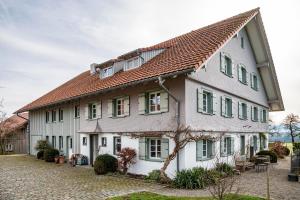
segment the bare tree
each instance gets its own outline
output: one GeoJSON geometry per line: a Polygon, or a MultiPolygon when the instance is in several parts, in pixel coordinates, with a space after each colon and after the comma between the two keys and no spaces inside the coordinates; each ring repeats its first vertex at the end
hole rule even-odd
{"type": "Polygon", "coordinates": [[[283,120],[283,124],[285,127],[285,128],[289,129],[291,138],[292,138],[292,141],[293,145],[295,141],[295,137],[299,136],[300,134],[299,132],[296,132],[300,130],[299,123],[300,123],[300,119],[299,116],[292,113],[288,115],[287,115],[285,119],[283,120]]]}
{"type": "Polygon", "coordinates": [[[3,154],[5,151],[5,146],[7,138],[9,135],[13,134],[14,130],[14,125],[13,127],[14,120],[6,118],[6,114],[3,109],[3,99],[1,99],[0,102],[0,154],[3,154]]]}
{"type": "Polygon", "coordinates": [[[173,150],[168,156],[165,160],[163,166],[160,170],[160,174],[161,182],[168,182],[171,180],[167,177],[166,172],[165,172],[171,161],[175,159],[179,152],[179,151],[185,147],[187,143],[194,141],[203,140],[215,140],[216,138],[211,135],[205,134],[201,131],[200,130],[200,134],[193,134],[192,131],[189,126],[180,125],[174,132],[166,133],[165,136],[166,136],[173,140],[175,145],[173,150]]]}

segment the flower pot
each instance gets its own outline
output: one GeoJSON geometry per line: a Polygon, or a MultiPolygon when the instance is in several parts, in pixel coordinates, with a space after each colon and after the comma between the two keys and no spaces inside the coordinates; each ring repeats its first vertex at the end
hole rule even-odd
{"type": "Polygon", "coordinates": [[[65,162],[64,156],[60,156],[59,159],[59,164],[64,164],[64,160],[65,162]]]}
{"type": "Polygon", "coordinates": [[[59,159],[59,157],[55,157],[54,159],[55,163],[58,163],[59,159]]]}

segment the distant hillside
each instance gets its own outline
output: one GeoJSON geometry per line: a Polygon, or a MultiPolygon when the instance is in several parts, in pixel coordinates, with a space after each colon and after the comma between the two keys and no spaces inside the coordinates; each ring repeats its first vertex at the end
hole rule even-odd
{"type": "MultiPolygon", "coordinates": [[[[289,129],[288,131],[283,125],[276,125],[278,126],[274,126],[270,132],[276,132],[278,133],[270,134],[269,135],[269,141],[272,142],[276,141],[287,142],[291,142],[291,138],[289,133],[289,129]]],[[[295,140],[295,141],[300,142],[300,137],[296,137],[295,140]]]]}

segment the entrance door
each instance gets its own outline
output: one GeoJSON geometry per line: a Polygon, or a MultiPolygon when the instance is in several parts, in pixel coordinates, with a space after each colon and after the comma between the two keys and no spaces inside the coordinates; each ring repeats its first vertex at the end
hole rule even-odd
{"type": "Polygon", "coordinates": [[[98,154],[98,135],[90,135],[90,163],[92,166],[98,154]]]}
{"type": "Polygon", "coordinates": [[[68,136],[67,137],[66,154],[67,154],[66,157],[69,158],[70,158],[73,153],[72,149],[73,147],[73,142],[72,137],[68,136]]]}

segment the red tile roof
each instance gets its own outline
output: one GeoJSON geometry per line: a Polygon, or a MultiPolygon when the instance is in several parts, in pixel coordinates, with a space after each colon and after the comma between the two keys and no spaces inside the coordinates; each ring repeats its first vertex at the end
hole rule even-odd
{"type": "Polygon", "coordinates": [[[0,128],[4,130],[5,129],[4,133],[6,134],[10,134],[13,131],[17,129],[24,128],[28,121],[28,112],[23,112],[25,113],[20,113],[21,118],[20,116],[14,115],[8,118],[4,121],[0,123],[0,128]],[[27,119],[24,119],[25,118],[27,119]]]}
{"type": "Polygon", "coordinates": [[[164,48],[167,49],[149,61],[145,63],[139,68],[118,73],[110,77],[101,80],[98,75],[91,75],[89,71],[84,72],[29,104],[15,112],[22,112],[76,98],[81,96],[103,91],[103,90],[134,82],[143,80],[161,75],[164,75],[189,69],[196,69],[202,64],[227,41],[232,37],[250,20],[259,12],[259,7],[213,24],[190,32],[158,44],[149,47],[138,49],[142,51],[164,48]]]}

